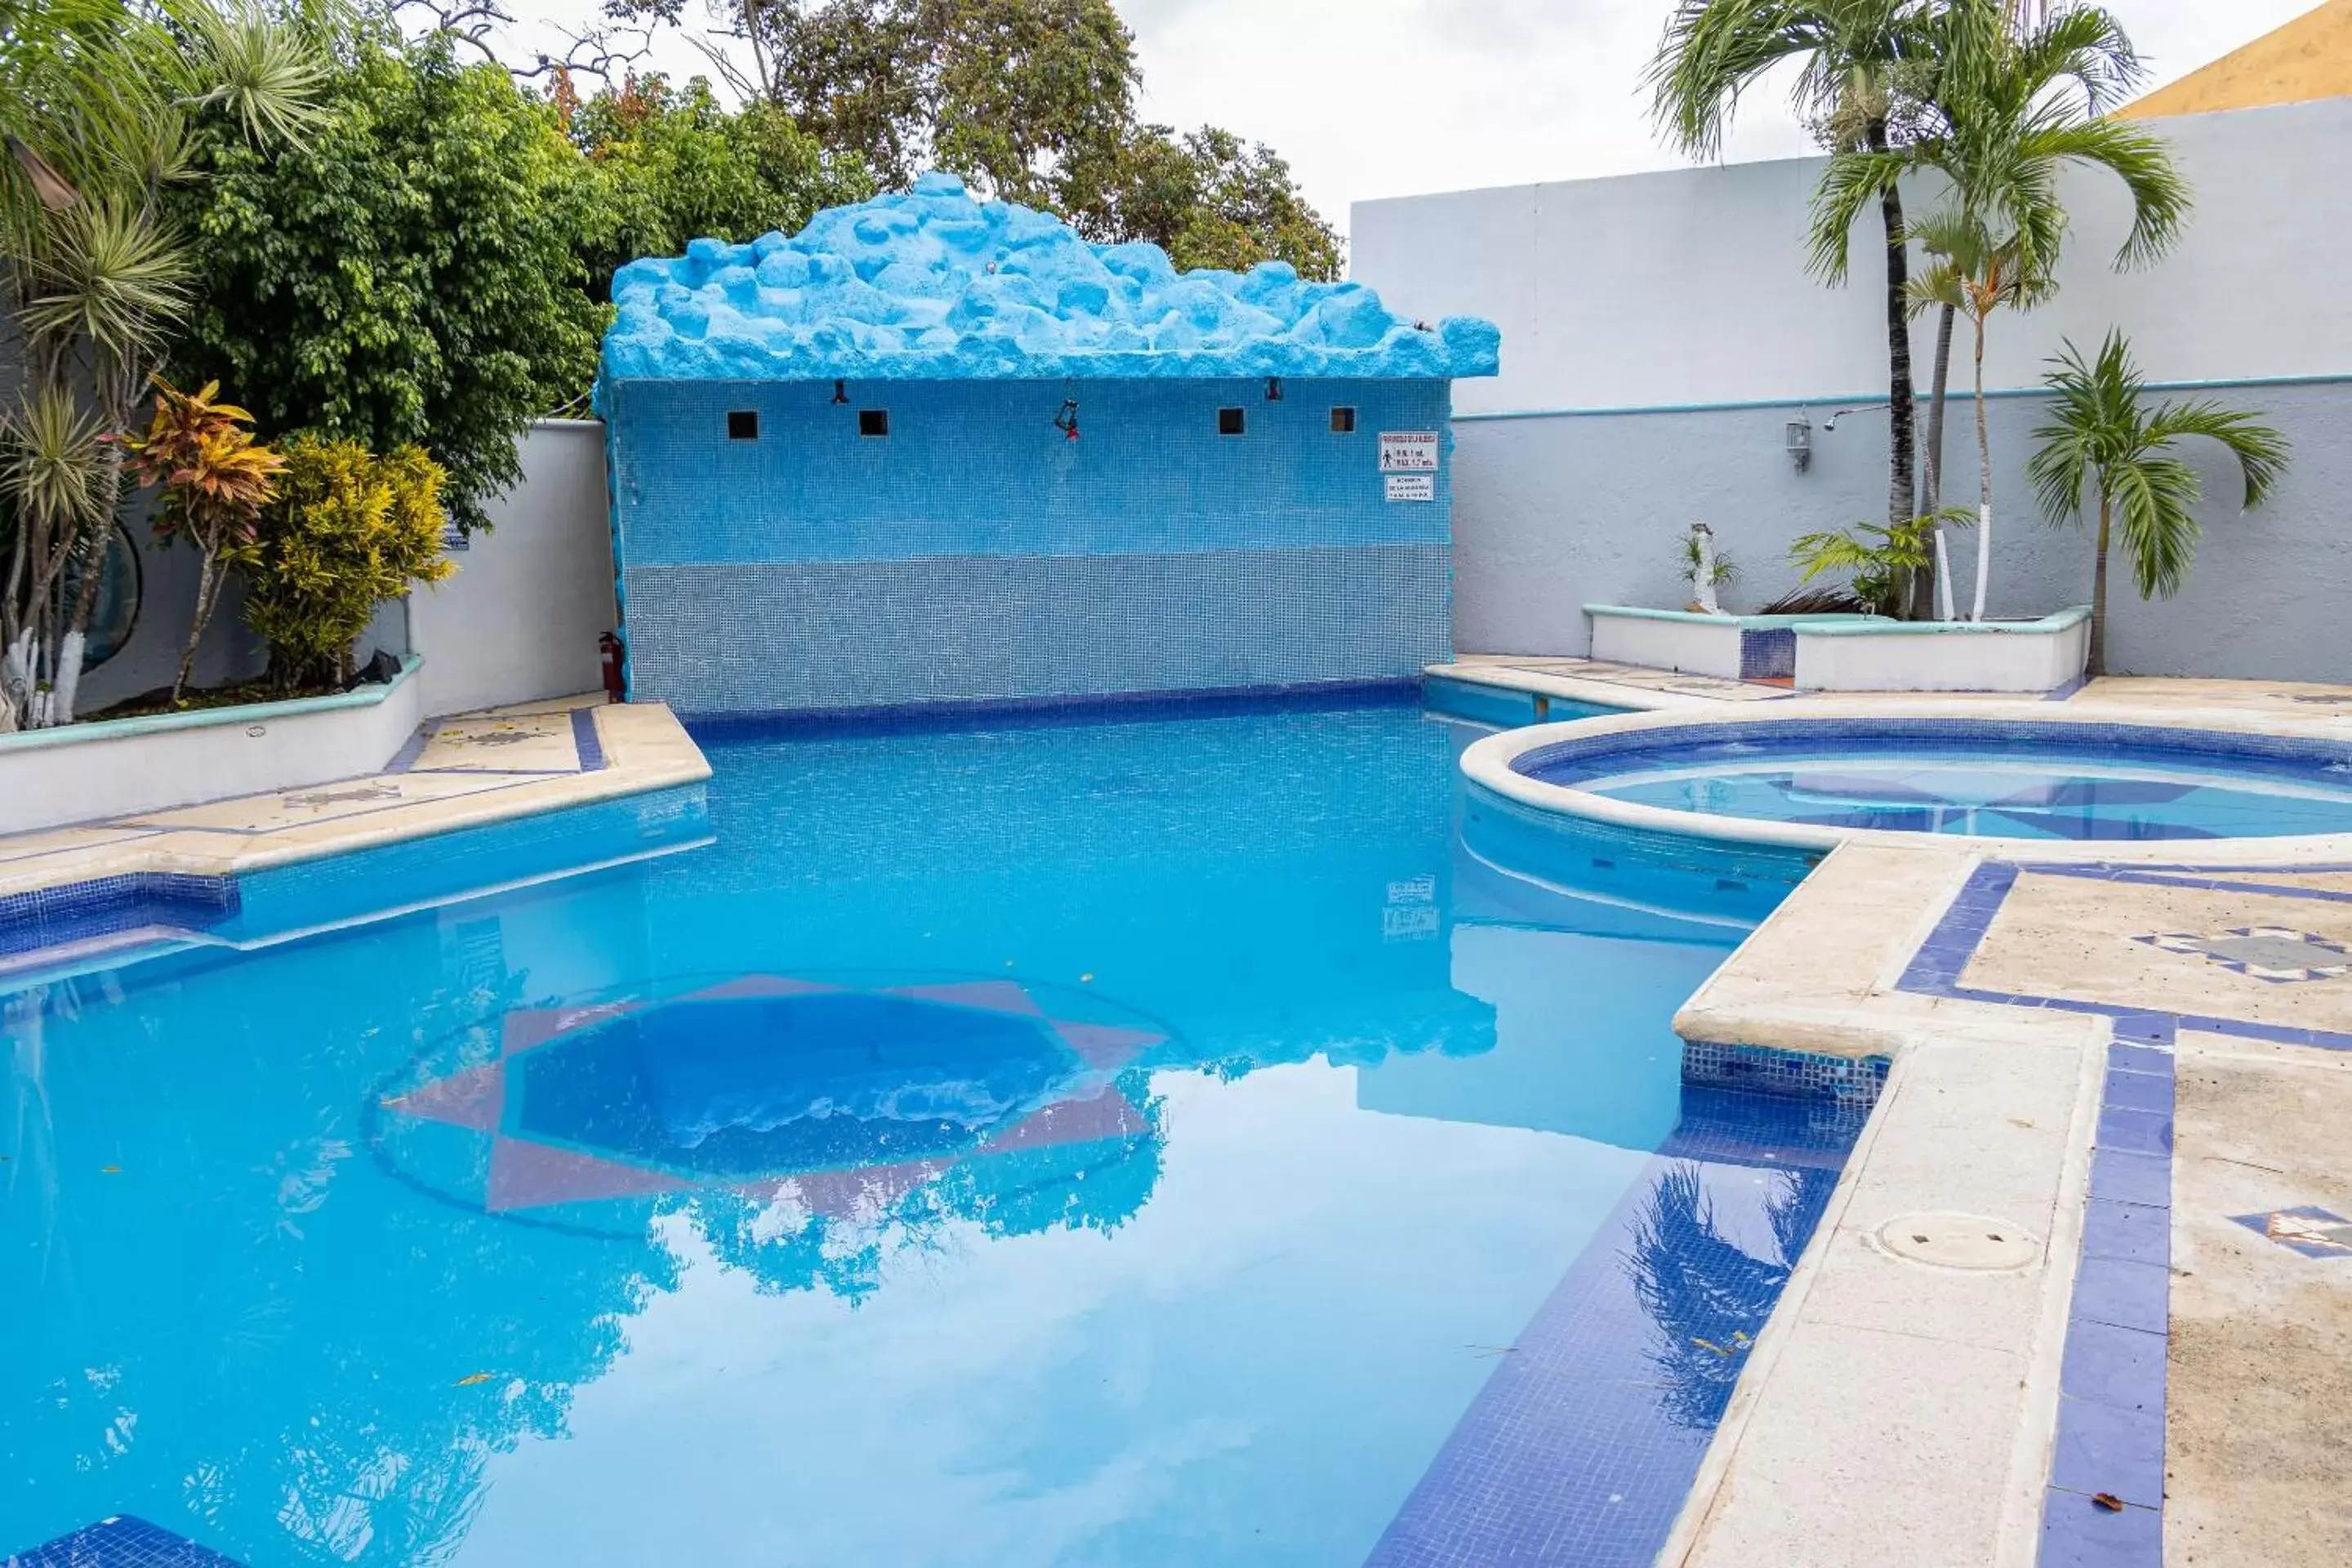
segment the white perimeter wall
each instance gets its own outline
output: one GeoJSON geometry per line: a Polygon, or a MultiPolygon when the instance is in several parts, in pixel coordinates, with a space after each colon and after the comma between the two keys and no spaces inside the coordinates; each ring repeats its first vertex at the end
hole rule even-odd
{"type": "Polygon", "coordinates": [[[423,710],[435,715],[595,690],[601,684],[598,638],[615,625],[603,424],[596,421],[534,421],[519,443],[524,479],[486,507],[494,527],[452,555],[457,573],[438,586],[415,590],[406,604],[407,646],[423,656],[423,710]]]}
{"type": "MultiPolygon", "coordinates": [[[[1751,609],[1793,582],[1784,550],[1797,533],[1885,517],[1885,411],[1864,410],[1822,429],[1831,409],[1885,395],[1882,269],[1874,208],[1855,228],[1853,280],[1832,290],[1803,272],[1807,200],[1823,161],[1800,159],[1359,203],[1352,212],[1352,272],[1404,313],[1488,315],[1503,329],[1501,376],[1456,383],[1455,636],[1464,650],[1585,651],[1584,601],[1679,605],[1675,537],[1689,521],[1706,520],[1746,572],[1730,606],[1751,609]],[[1812,469],[1798,475],[1781,451],[1781,426],[1801,411],[1814,423],[1812,469]]],[[[1995,320],[1986,365],[1990,388],[2029,389],[2064,337],[2090,350],[2111,325],[2126,331],[2152,380],[2271,382],[2212,394],[2264,412],[2296,441],[2294,469],[2270,509],[2242,517],[2227,491],[2228,468],[2197,455],[2208,480],[2207,543],[2181,600],[2144,605],[2121,584],[2109,658],[2118,670],[2352,679],[2352,649],[2330,619],[2352,594],[2352,531],[2342,521],[2352,480],[2352,382],[2279,386],[2280,378],[2352,376],[2352,99],[2148,121],[2172,141],[2199,202],[2184,242],[2156,268],[2117,275],[2108,265],[2125,232],[2128,205],[2111,178],[2070,174],[2063,191],[2074,218],[2059,299],[2038,312],[1995,320]]],[[[1994,404],[1997,524],[1992,562],[1996,614],[2036,616],[2087,597],[2088,546],[2077,534],[2047,531],[2022,480],[2040,403],[2014,396],[1994,404]]],[[[1974,501],[1974,441],[1966,401],[1955,399],[1947,442],[1947,501],[1974,501]]],[[[1919,388],[1927,387],[1932,322],[1913,330],[1919,388]]],[[[1964,323],[1954,389],[1967,387],[1964,323]]],[[[1965,584],[1974,566],[1965,542],[1956,563],[1965,584]]]]}

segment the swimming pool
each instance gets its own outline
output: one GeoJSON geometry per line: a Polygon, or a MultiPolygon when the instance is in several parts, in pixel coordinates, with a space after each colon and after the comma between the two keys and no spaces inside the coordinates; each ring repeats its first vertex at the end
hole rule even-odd
{"type": "Polygon", "coordinates": [[[1685,1086],[1669,1016],[1802,867],[1648,864],[1467,795],[1454,768],[1472,728],[1370,700],[1337,707],[1203,705],[1176,716],[709,737],[709,846],[233,954],[197,949],[26,986],[7,997],[0,1382],[0,1553],[134,1514],[249,1564],[1266,1564],[1490,1563],[1537,1541],[1559,1562],[1647,1563],[1664,1536],[1747,1353],[1837,1178],[1856,1109],[1685,1086]]]}
{"type": "Polygon", "coordinates": [[[1942,720],[1804,720],[1750,724],[1699,724],[1636,731],[1534,748],[1511,764],[1523,775],[1617,801],[1690,813],[1812,826],[2082,841],[2186,839],[2352,833],[2352,747],[2339,743],[2126,725],[1942,720]]]}

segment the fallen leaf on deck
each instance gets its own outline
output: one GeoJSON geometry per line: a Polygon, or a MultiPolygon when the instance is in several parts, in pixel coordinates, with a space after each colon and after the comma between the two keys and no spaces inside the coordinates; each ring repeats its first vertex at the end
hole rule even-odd
{"type": "Polygon", "coordinates": [[[2111,1493],[2100,1492],[2094,1495],[2092,1500],[2101,1510],[2113,1512],[2122,1510],[2126,1506],[2122,1500],[2111,1493]]]}

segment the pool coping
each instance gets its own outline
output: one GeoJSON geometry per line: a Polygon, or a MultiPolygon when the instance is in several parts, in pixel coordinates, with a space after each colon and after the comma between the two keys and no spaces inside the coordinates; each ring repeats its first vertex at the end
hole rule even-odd
{"type": "Polygon", "coordinates": [[[184,922],[143,918],[149,905],[184,893],[226,906],[236,903],[241,879],[258,873],[701,784],[711,775],[708,763],[675,718],[660,704],[606,705],[600,693],[429,720],[383,772],[347,779],[0,837],[0,973],[13,984],[52,965],[118,962],[145,930],[157,944],[190,939],[184,922]]]}
{"type": "Polygon", "coordinates": [[[2106,1236],[2122,1205],[2171,1235],[2172,1041],[2185,1032],[2240,1039],[2248,1050],[2352,1051],[2352,1035],[2179,1011],[2174,998],[2084,994],[2093,982],[1997,990],[1965,975],[2023,877],[2109,881],[2117,899],[2196,892],[2352,902],[2352,862],[2210,863],[2209,843],[2172,847],[2172,863],[2095,866],[2042,857],[2041,847],[1918,837],[1906,846],[1859,840],[1837,848],[1694,994],[1675,1019],[1685,1040],[1734,1040],[1827,1055],[1891,1057],[1887,1087],[1741,1381],[1660,1562],[1681,1568],[1791,1561],[1825,1564],[2162,1565],[2170,1273],[2106,1236]],[[1887,1258],[1874,1237],[1892,1209],[1993,1212],[2043,1227],[2042,1254],[2014,1279],[2006,1309],[1960,1321],[1954,1305],[1981,1284],[1887,1258]],[[1896,1373],[1851,1350],[1874,1327],[1882,1342],[1915,1344],[1896,1373]],[[1861,1449],[1846,1413],[1865,1413],[1895,1427],[1894,1436],[1861,1449]],[[2055,1110],[2053,1079],[2074,1082],[2071,1108],[2055,1110]],[[1855,1276],[1868,1277],[1867,1315],[1853,1311],[1855,1276]],[[1785,1533],[1792,1518],[1805,1526],[1801,1546],[1785,1533]],[[1953,1431],[1983,1436],[1970,1450],[1953,1431]]]}

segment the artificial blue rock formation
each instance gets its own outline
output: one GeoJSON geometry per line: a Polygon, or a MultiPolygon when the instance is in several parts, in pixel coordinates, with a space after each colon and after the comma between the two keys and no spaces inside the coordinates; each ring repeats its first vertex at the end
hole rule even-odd
{"type": "Polygon", "coordinates": [[[1211,269],[1179,272],[1156,245],[1094,246],[1054,216],[1002,202],[976,202],[954,175],[930,174],[908,191],[819,213],[798,236],[771,232],[746,245],[697,238],[681,258],[635,260],[614,275],[616,317],[604,340],[599,384],[646,380],[926,380],[1250,377],[1446,378],[1497,373],[1499,331],[1483,319],[1454,316],[1433,327],[1394,315],[1362,285],[1303,281],[1287,263],[1265,262],[1244,273],[1211,269]]]}

